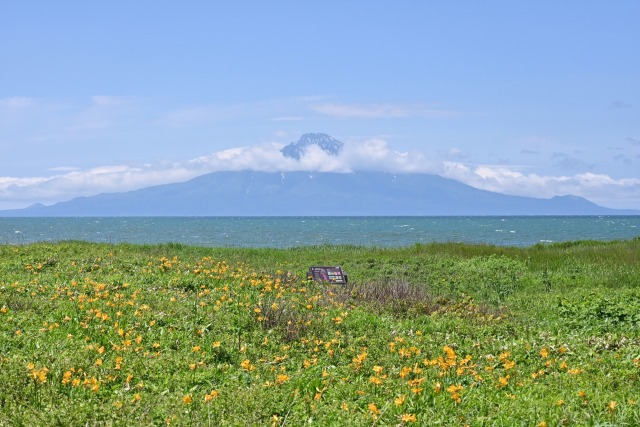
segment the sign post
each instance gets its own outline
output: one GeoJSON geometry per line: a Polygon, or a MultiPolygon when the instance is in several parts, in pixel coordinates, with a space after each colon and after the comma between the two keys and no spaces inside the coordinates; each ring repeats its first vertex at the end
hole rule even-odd
{"type": "Polygon", "coordinates": [[[316,281],[333,283],[334,284],[339,284],[346,285],[348,280],[347,274],[345,274],[340,266],[313,266],[309,268],[307,275],[307,279],[316,281]]]}

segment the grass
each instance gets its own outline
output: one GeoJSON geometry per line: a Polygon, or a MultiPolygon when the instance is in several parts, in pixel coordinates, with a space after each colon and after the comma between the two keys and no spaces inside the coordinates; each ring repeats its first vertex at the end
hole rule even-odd
{"type": "Polygon", "coordinates": [[[327,246],[274,249],[201,248],[175,244],[158,245],[98,244],[79,242],[0,247],[0,425],[15,426],[51,425],[78,426],[136,425],[332,425],[555,426],[559,425],[640,426],[640,238],[626,241],[602,242],[582,241],[521,248],[445,243],[386,249],[345,246],[327,246]],[[307,282],[305,272],[310,265],[340,265],[349,273],[350,285],[343,287],[307,282]]]}

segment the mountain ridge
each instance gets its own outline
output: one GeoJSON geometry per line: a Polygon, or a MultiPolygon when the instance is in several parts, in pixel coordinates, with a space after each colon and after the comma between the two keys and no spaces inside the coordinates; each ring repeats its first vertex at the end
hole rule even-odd
{"type": "Polygon", "coordinates": [[[85,196],[47,206],[38,204],[22,209],[0,211],[0,217],[75,216],[465,216],[514,215],[639,215],[640,211],[604,208],[577,196],[557,196],[547,199],[507,195],[477,189],[462,183],[436,175],[411,173],[363,172],[338,173],[334,172],[286,172],[228,171],[205,174],[185,182],[160,185],[119,193],[104,193],[93,196],[85,196]]]}

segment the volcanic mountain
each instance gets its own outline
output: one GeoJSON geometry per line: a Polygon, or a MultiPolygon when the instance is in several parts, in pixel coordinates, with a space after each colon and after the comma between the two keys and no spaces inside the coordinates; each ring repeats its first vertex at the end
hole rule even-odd
{"type": "MultiPolygon", "coordinates": [[[[88,197],[81,197],[47,206],[39,204],[23,209],[0,211],[0,216],[325,216],[375,216],[516,215],[639,215],[640,211],[608,209],[576,196],[559,196],[548,199],[514,196],[476,189],[463,183],[436,175],[420,173],[394,173],[367,171],[359,171],[348,173],[322,172],[300,172],[219,171],[200,176],[185,182],[161,185],[119,193],[106,193],[88,197]]],[[[283,156],[299,160],[315,145],[333,157],[341,154],[343,143],[323,133],[309,133],[280,150],[283,156]]]]}

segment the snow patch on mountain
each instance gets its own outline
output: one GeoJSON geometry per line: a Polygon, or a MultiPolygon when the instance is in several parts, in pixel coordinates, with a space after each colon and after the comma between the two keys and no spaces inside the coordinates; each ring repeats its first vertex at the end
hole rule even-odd
{"type": "Polygon", "coordinates": [[[343,143],[324,133],[307,133],[302,135],[300,139],[296,142],[291,143],[281,149],[282,154],[287,157],[300,160],[311,146],[316,146],[329,155],[336,156],[340,153],[343,147],[343,143]]]}

